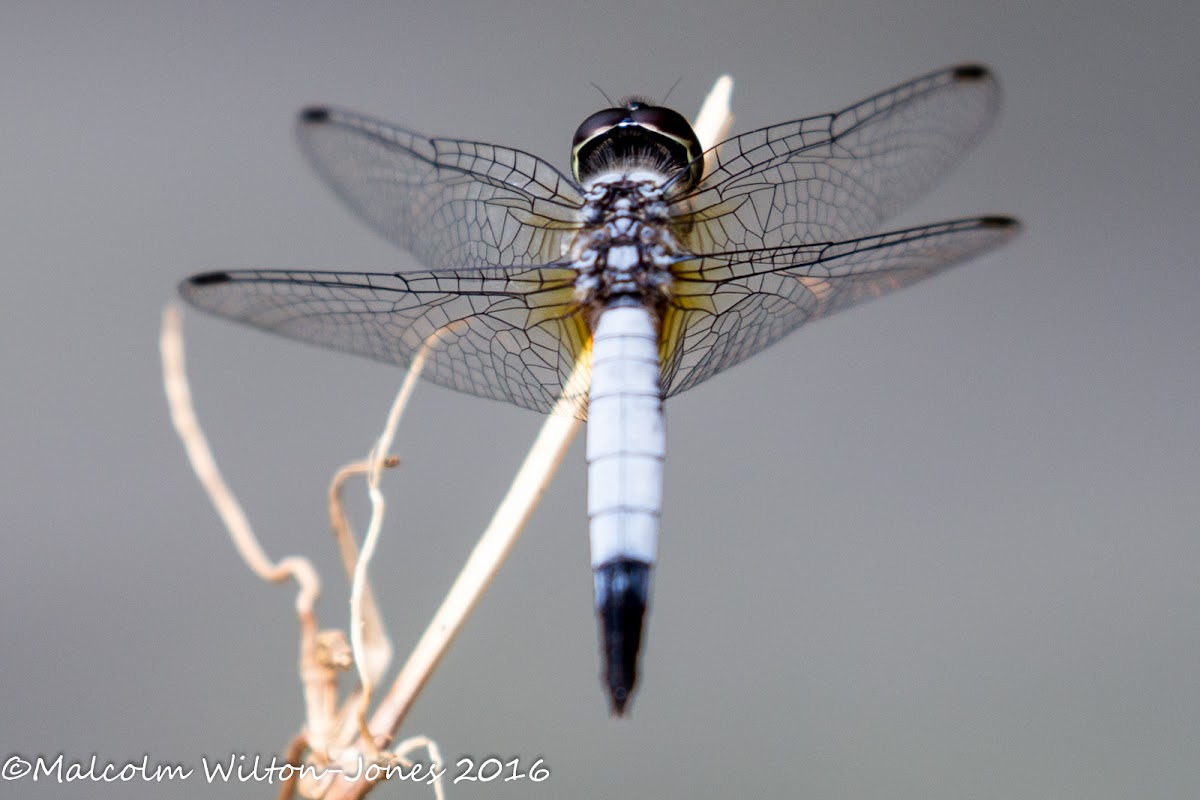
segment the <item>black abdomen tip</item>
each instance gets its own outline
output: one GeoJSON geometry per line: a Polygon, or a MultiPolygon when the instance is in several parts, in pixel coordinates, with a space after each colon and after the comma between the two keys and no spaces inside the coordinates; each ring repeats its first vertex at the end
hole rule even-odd
{"type": "Polygon", "coordinates": [[[648,604],[651,566],[644,562],[629,560],[617,560],[608,563],[595,570],[595,588],[596,608],[600,623],[601,648],[604,660],[604,682],[608,691],[612,713],[617,716],[623,715],[637,680],[637,666],[645,612],[648,604]]]}
{"type": "Polygon", "coordinates": [[[1019,221],[1011,217],[997,215],[980,218],[980,223],[983,227],[1007,229],[1017,229],[1020,225],[1019,221]]]}
{"type": "Polygon", "coordinates": [[[327,121],[330,116],[330,111],[327,107],[319,106],[311,106],[301,110],[299,117],[302,122],[307,123],[321,123],[327,121]]]}
{"type": "Polygon", "coordinates": [[[964,64],[954,68],[954,77],[959,80],[979,80],[990,76],[990,71],[986,66],[979,64],[964,64]]]}

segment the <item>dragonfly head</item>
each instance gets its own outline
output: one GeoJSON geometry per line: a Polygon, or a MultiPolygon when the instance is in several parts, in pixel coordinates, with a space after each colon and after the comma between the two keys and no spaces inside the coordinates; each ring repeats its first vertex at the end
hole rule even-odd
{"type": "Polygon", "coordinates": [[[620,107],[604,109],[588,117],[577,129],[572,144],[572,169],[575,179],[582,184],[594,176],[618,168],[634,166],[644,168],[649,167],[672,177],[684,169],[688,171],[677,182],[683,190],[699,184],[703,170],[702,150],[698,138],[687,120],[674,110],[632,98],[620,107]]]}

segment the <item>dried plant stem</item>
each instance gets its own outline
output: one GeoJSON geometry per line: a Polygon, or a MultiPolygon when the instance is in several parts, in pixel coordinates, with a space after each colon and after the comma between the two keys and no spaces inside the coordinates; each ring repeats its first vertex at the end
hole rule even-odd
{"type": "Polygon", "coordinates": [[[160,345],[166,394],[173,424],[184,445],[192,467],[227,529],[240,556],[259,577],[270,582],[280,582],[293,577],[301,588],[296,602],[298,611],[310,613],[320,590],[319,578],[310,561],[302,556],[291,556],[274,563],[260,545],[239,502],[222,477],[194,411],[186,371],[180,310],[172,305],[164,309],[160,345]]]}
{"type": "MultiPolygon", "coordinates": [[[[284,755],[284,762],[299,767],[302,763],[304,754],[308,748],[308,737],[302,732],[293,739],[284,755]]],[[[297,781],[294,775],[282,782],[280,787],[279,800],[292,800],[296,792],[297,781]]]]}
{"type": "MultiPolygon", "coordinates": [[[[364,460],[347,464],[338,470],[331,482],[328,495],[330,523],[348,579],[353,582],[357,569],[360,551],[347,516],[342,497],[346,482],[352,478],[370,475],[371,465],[369,461],[364,460]]],[[[363,585],[361,602],[362,652],[354,656],[354,661],[371,676],[371,683],[377,682],[390,666],[393,653],[393,647],[368,581],[363,585]]],[[[396,467],[401,461],[395,455],[383,458],[383,466],[387,468],[396,467]]]]}
{"type": "MultiPolygon", "coordinates": [[[[719,77],[703,102],[693,127],[703,149],[707,151],[727,137],[734,120],[731,110],[730,104],[733,87],[733,78],[727,74],[719,77]]],[[[705,173],[712,169],[713,153],[706,153],[705,173]]]]}
{"type": "Polygon", "coordinates": [[[438,340],[436,335],[423,345],[411,362],[402,385],[393,402],[383,429],[367,460],[369,468],[367,482],[372,512],[361,550],[356,561],[351,588],[350,605],[351,620],[350,639],[361,684],[361,693],[358,713],[359,727],[368,753],[373,757],[379,755],[368,727],[367,716],[375,684],[383,670],[375,671],[367,656],[367,613],[376,614],[369,590],[367,570],[376,548],[386,507],[385,499],[379,487],[381,472],[385,464],[401,418],[421,374],[430,348],[438,340]]]}
{"type": "MultiPolygon", "coordinates": [[[[373,736],[392,737],[399,728],[415,700],[508,555],[558,467],[580,425],[575,413],[579,392],[590,383],[590,351],[580,358],[557,405],[548,417],[508,491],[449,592],[387,694],[371,717],[370,726],[373,736]]],[[[328,800],[363,797],[372,785],[361,781],[336,781],[326,796],[328,800]]],[[[361,749],[370,750],[366,742],[359,742],[361,749]]]]}
{"type": "MultiPolygon", "coordinates": [[[[436,742],[426,736],[414,736],[403,741],[394,748],[393,753],[403,766],[412,768],[413,762],[406,756],[415,750],[424,748],[429,756],[431,764],[440,765],[444,764],[440,750],[436,742]]],[[[445,796],[443,776],[439,776],[433,784],[435,800],[444,800],[445,796]]]]}
{"type": "Polygon", "coordinates": [[[164,308],[160,341],[164,386],[172,423],[184,446],[193,470],[225,526],[238,553],[251,570],[266,582],[280,582],[293,578],[299,587],[295,603],[301,631],[300,655],[301,677],[305,692],[306,712],[311,737],[315,728],[317,738],[331,723],[331,711],[336,704],[336,671],[318,658],[319,640],[315,604],[320,592],[320,582],[316,570],[307,558],[292,555],[273,563],[259,543],[240,504],[222,476],[195,413],[187,376],[182,331],[182,315],[177,306],[164,308]]]}
{"type": "MultiPolygon", "coordinates": [[[[372,719],[372,728],[393,733],[417,694],[508,555],[558,467],[580,425],[580,421],[575,415],[576,395],[568,390],[548,417],[507,493],[439,609],[372,719]]],[[[590,356],[580,359],[570,381],[576,385],[590,380],[590,356]]]]}

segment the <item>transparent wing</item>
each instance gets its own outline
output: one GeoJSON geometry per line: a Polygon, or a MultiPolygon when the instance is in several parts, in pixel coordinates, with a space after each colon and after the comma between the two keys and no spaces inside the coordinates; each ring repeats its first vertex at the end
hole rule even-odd
{"type": "Polygon", "coordinates": [[[802,325],[855,304],[900,289],[1004,243],[1018,231],[1018,223],[1006,217],[987,217],[953,221],[832,244],[805,245],[711,255],[675,265],[672,301],[663,318],[662,334],[663,396],[675,395],[750,357],[802,325]]]}
{"type": "MultiPolygon", "coordinates": [[[[574,301],[575,271],[564,266],[550,265],[528,268],[374,274],[263,270],[209,273],[190,277],[179,286],[182,296],[197,308],[274,333],[405,367],[423,346],[430,348],[422,377],[447,387],[486,398],[500,399],[542,412],[549,411],[558,398],[580,353],[585,352],[589,335],[583,314],[578,314],[574,301]]],[[[586,413],[586,393],[576,398],[576,413],[582,418],[586,413]]]]}
{"type": "Polygon", "coordinates": [[[296,132],[303,152],[317,172],[355,212],[386,238],[409,251],[429,269],[534,265],[553,262],[561,258],[563,237],[578,228],[577,213],[583,202],[578,187],[550,164],[524,152],[494,145],[447,139],[433,139],[348,111],[332,108],[310,108],[301,113],[296,132]]]}
{"type": "Polygon", "coordinates": [[[964,65],[929,74],[835,113],[784,123],[743,134],[716,145],[709,154],[716,162],[698,188],[674,200],[683,234],[692,252],[701,253],[807,244],[855,238],[876,232],[880,224],[926,191],[966,153],[988,128],[998,108],[1000,89],[985,66],[964,65]]]}

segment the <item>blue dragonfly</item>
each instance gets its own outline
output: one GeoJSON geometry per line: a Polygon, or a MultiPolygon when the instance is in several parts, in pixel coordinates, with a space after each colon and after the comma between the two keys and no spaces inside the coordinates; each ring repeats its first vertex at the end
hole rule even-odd
{"type": "Polygon", "coordinates": [[[882,224],[926,192],[983,136],[998,110],[999,86],[988,68],[967,63],[924,75],[834,113],[798,119],[736,135],[705,151],[683,115],[637,97],[589,115],[573,136],[570,176],[536,156],[511,148],[465,140],[427,137],[351,111],[325,106],[303,109],[296,125],[301,148],[320,176],[370,226],[417,258],[424,271],[372,272],[285,270],[218,271],[192,276],[179,287],[184,299],[200,309],[274,333],[403,366],[423,351],[426,377],[442,386],[547,413],[565,391],[576,415],[587,420],[588,516],[605,685],[613,714],[624,714],[634,687],[659,529],[665,444],[663,401],[756,354],[807,322],[904,287],[999,246],[1017,234],[1018,222],[1006,216],[979,216],[881,233],[882,224]],[[590,387],[568,380],[580,359],[591,359],[590,387]]]}

